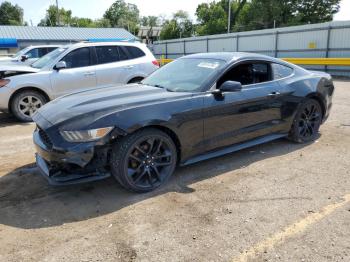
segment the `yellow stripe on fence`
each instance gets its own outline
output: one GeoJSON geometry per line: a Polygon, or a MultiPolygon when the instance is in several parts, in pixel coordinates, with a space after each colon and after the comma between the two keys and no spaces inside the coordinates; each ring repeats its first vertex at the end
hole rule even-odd
{"type": "MultiPolygon", "coordinates": [[[[282,58],[282,60],[295,64],[300,65],[320,65],[339,66],[350,66],[350,58],[282,58]]],[[[158,60],[161,65],[164,65],[173,61],[173,59],[168,59],[162,58],[158,60]]]]}
{"type": "Polygon", "coordinates": [[[341,66],[350,66],[350,58],[283,58],[283,60],[294,64],[303,65],[322,65],[341,66]]]}

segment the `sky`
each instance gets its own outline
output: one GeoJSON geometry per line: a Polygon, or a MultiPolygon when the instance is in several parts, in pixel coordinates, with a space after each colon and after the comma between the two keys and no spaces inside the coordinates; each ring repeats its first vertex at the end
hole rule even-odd
{"type": "MultiPolygon", "coordinates": [[[[126,2],[133,3],[137,5],[140,11],[141,16],[156,15],[164,15],[169,17],[178,10],[184,10],[188,12],[193,19],[195,19],[195,11],[198,4],[205,2],[211,2],[211,0],[126,0],[126,2]]],[[[59,0],[59,6],[72,10],[73,16],[86,17],[94,19],[101,18],[106,10],[115,0],[59,0]]],[[[55,0],[9,0],[11,3],[20,5],[24,10],[24,20],[30,24],[37,25],[45,15],[45,12],[49,5],[55,4],[55,0]]],[[[340,12],[334,16],[334,20],[350,20],[350,0],[342,0],[341,5],[340,12]]],[[[1,3],[5,0],[0,0],[1,3]]]]}

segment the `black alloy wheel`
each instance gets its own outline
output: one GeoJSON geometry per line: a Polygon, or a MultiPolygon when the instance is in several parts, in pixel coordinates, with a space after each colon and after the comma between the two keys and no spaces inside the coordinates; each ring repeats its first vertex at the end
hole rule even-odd
{"type": "Polygon", "coordinates": [[[175,168],[177,160],[177,154],[175,145],[169,136],[165,133],[156,129],[145,129],[123,138],[116,146],[113,150],[112,157],[112,173],[123,187],[138,192],[145,192],[152,191],[166,182],[173,172],[175,168]]]}
{"type": "Polygon", "coordinates": [[[319,102],[313,99],[308,100],[302,104],[296,116],[290,133],[290,137],[293,141],[301,143],[311,141],[315,139],[319,131],[320,126],[322,121],[322,110],[319,102]]]}

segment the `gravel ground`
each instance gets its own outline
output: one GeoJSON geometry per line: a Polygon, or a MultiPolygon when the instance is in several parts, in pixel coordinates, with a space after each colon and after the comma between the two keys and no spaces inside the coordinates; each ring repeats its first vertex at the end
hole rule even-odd
{"type": "Polygon", "coordinates": [[[166,186],[155,192],[144,194],[133,194],[125,191],[112,179],[77,186],[61,187],[52,187],[39,175],[34,163],[34,151],[31,139],[34,124],[18,124],[6,114],[0,115],[0,261],[350,261],[350,82],[337,82],[333,109],[329,120],[321,127],[320,136],[316,142],[306,145],[293,144],[283,139],[183,168],[179,168],[166,186]]]}

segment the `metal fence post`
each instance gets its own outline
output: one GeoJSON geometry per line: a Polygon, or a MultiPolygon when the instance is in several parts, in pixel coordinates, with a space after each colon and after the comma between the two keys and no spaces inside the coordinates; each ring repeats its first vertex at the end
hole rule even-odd
{"type": "Polygon", "coordinates": [[[183,43],[183,47],[184,57],[186,54],[186,42],[184,39],[183,43]]]}
{"type": "Polygon", "coordinates": [[[237,33],[236,38],[236,52],[239,52],[239,36],[237,33]]]}
{"type": "Polygon", "coordinates": [[[278,38],[279,36],[278,31],[276,31],[275,36],[275,42],[274,53],[274,57],[277,58],[278,54],[278,38]]]}
{"type": "MultiPolygon", "coordinates": [[[[327,35],[326,50],[325,57],[328,58],[329,56],[330,42],[331,26],[329,26],[327,30],[327,35]]],[[[325,66],[325,72],[329,71],[328,70],[328,66],[325,66]]]]}
{"type": "Polygon", "coordinates": [[[165,57],[167,60],[168,56],[168,48],[167,41],[165,41],[165,57]]]}
{"type": "Polygon", "coordinates": [[[209,51],[209,39],[207,36],[206,41],[206,48],[208,54],[209,51]]]}

